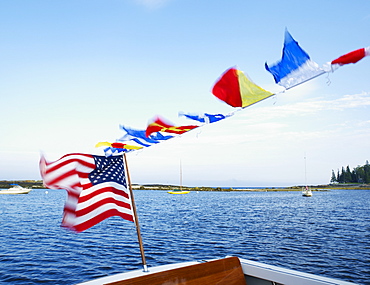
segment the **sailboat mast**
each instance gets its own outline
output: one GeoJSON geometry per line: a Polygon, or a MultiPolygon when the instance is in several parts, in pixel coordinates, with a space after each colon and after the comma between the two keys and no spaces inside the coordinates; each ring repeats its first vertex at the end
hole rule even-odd
{"type": "Polygon", "coordinates": [[[305,170],[305,184],[307,187],[307,178],[306,163],[306,152],[304,155],[305,170]]]}
{"type": "Polygon", "coordinates": [[[182,191],[182,164],[180,159],[180,191],[182,191]]]}

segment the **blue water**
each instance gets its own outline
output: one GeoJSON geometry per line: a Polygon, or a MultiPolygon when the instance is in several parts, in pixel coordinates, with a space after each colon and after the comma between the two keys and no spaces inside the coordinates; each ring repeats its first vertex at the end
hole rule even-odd
{"type": "MultiPolygon", "coordinates": [[[[302,197],[299,192],[195,192],[185,195],[170,195],[163,191],[134,191],[148,266],[187,261],[217,258],[233,255],[261,262],[362,284],[370,284],[370,190],[356,191],[341,190],[326,192],[315,192],[313,197],[302,197]]],[[[77,234],[60,227],[63,208],[66,197],[65,191],[59,190],[34,190],[26,195],[0,195],[0,284],[72,284],[134,269],[141,269],[141,259],[134,224],[116,217],[110,218],[82,233],[77,234]]]]}

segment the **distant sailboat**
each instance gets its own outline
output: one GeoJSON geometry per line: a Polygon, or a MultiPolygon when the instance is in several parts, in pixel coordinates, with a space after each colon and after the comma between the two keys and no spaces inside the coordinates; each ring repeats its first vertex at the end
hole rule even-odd
{"type": "Polygon", "coordinates": [[[182,188],[182,165],[180,160],[180,189],[175,189],[167,192],[170,194],[187,194],[191,192],[189,191],[183,191],[182,188]]]}
{"type": "Polygon", "coordinates": [[[312,192],[310,188],[306,185],[305,187],[302,187],[302,196],[309,197],[313,196],[312,195],[312,192]]]}
{"type": "Polygon", "coordinates": [[[302,196],[307,197],[311,197],[312,195],[312,191],[311,191],[310,187],[308,187],[307,183],[307,179],[306,162],[306,156],[304,157],[305,163],[305,187],[302,187],[302,196]]]}

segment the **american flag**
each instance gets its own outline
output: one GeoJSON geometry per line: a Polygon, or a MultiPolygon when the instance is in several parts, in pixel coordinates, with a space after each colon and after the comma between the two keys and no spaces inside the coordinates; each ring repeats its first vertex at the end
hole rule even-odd
{"type": "Polygon", "coordinates": [[[132,208],[130,193],[127,187],[124,162],[122,156],[117,156],[107,157],[76,153],[66,155],[54,162],[47,162],[42,155],[40,162],[40,171],[45,187],[52,189],[66,189],[68,193],[63,215],[62,226],[67,227],[77,232],[81,232],[112,216],[118,216],[130,221],[134,221],[134,216],[132,208]]]}

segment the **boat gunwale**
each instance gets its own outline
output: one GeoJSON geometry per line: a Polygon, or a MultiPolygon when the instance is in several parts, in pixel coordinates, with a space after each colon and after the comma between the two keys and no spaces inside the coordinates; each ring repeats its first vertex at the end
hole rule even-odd
{"type": "MultiPolygon", "coordinates": [[[[277,284],[292,285],[298,284],[305,285],[354,285],[355,283],[339,280],[334,278],[317,275],[267,264],[242,258],[238,258],[246,280],[246,284],[253,284],[250,279],[256,278],[260,280],[265,280],[268,282],[273,282],[277,284]]],[[[79,285],[94,285],[107,284],[130,279],[138,277],[163,272],[170,270],[216,260],[218,259],[212,259],[210,260],[194,261],[178,263],[149,267],[148,273],[141,270],[137,270],[120,273],[113,275],[99,278],[76,284],[79,285]]],[[[227,256],[224,258],[233,257],[231,256],[227,256]]]]}

